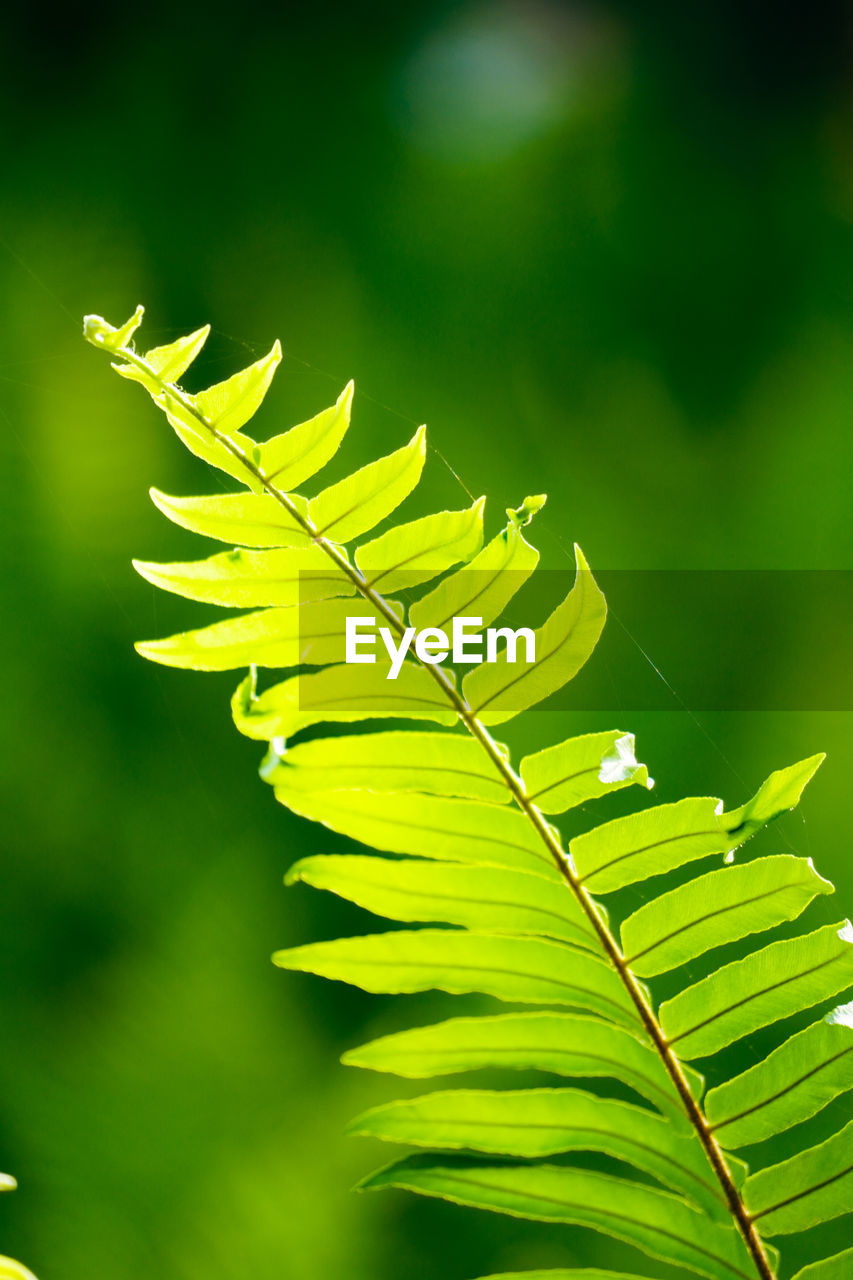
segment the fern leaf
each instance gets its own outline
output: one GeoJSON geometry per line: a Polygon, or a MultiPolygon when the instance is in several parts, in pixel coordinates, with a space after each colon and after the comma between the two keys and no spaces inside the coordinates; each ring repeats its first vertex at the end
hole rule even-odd
{"type": "Polygon", "coordinates": [[[735,1078],[709,1092],[705,1100],[706,1115],[717,1135],[727,1148],[736,1148],[760,1142],[815,1115],[837,1097],[853,1088],[853,1003],[837,1008],[816,1023],[793,1036],[762,1061],[735,1078]]]}
{"type": "Polygon", "coordinates": [[[136,560],[132,563],[143,578],[162,589],[192,600],[229,607],[252,608],[263,606],[290,606],[354,594],[356,589],[350,578],[316,546],[297,550],[283,549],[256,551],[241,549],[220,553],[200,561],[159,564],[136,560]]]}
{"type": "Polygon", "coordinates": [[[311,547],[312,541],[310,535],[299,521],[299,517],[307,517],[308,502],[297,495],[288,495],[294,514],[285,509],[273,498],[265,494],[236,493],[210,497],[181,498],[168,496],[153,488],[149,491],[153,501],[160,511],[181,528],[221,541],[245,547],[311,547]]]}
{"type": "Polygon", "coordinates": [[[334,456],[350,424],[354,384],[350,381],[333,406],[291,429],[256,446],[253,456],[259,469],[282,490],[288,491],[314,475],[334,456]]]}
{"type": "Polygon", "coordinates": [[[487,626],[500,616],[517,591],[522,587],[536,567],[539,557],[538,551],[527,542],[521,533],[521,523],[515,513],[509,513],[510,521],[506,529],[489,542],[467,566],[447,578],[409,608],[410,623],[419,629],[434,627],[444,629],[454,616],[475,616],[482,619],[482,625],[487,626]]]}
{"type": "Polygon", "coordinates": [[[535,1158],[581,1151],[602,1152],[647,1173],[717,1218],[725,1215],[725,1206],[710,1168],[699,1147],[646,1108],[568,1088],[556,1089],[434,1092],[426,1096],[394,1102],[370,1110],[350,1123],[348,1133],[414,1146],[445,1150],[468,1150],[488,1154],[535,1158]]]}
{"type": "Polygon", "coordinates": [[[539,876],[504,868],[433,862],[426,859],[387,859],[349,854],[308,857],[294,864],[285,879],[288,884],[300,881],[337,894],[382,917],[407,922],[441,922],[462,926],[471,930],[535,935],[563,940],[597,952],[597,939],[578,905],[565,895],[556,902],[552,884],[539,876]]]}
{"type": "Polygon", "coordinates": [[[660,1009],[660,1021],[671,1044],[678,1044],[678,1054],[689,1059],[709,1055],[756,1030],[830,998],[853,986],[853,927],[847,922],[826,926],[806,936],[775,942],[742,960],[732,962],[664,1003],[660,1009]]]}
{"type": "MultiPolygon", "coordinates": [[[[534,496],[509,514],[506,528],[482,547],[482,503],[400,524],[357,548],[351,563],[343,549],[392,513],[419,481],[426,449],[423,428],[403,447],[307,499],[292,492],[331,459],[349,424],[352,386],[318,416],[258,445],[242,431],[267,393],[281,350],[204,393],[189,395],[175,383],[201,348],[206,329],[140,357],[130,343],[143,315],[140,308],[124,326],[87,317],[86,337],[114,357],[119,373],[144,385],[190,450],[236,478],[248,491],[215,498],[152,497],[175,524],[242,549],[176,565],[139,564],[147,579],[181,596],[259,610],[141,647],[150,659],[204,669],[250,665],[231,703],[238,730],[270,746],[260,772],[286,807],[378,852],[317,856],[297,862],[286,878],[332,892],[402,925],[435,925],[312,944],[277,953],[275,963],[381,992],[444,991],[545,1008],[458,1018],[384,1037],[344,1055],[345,1063],[414,1079],[477,1072],[547,1073],[555,1087],[448,1090],[375,1108],[352,1128],[391,1141],[433,1149],[374,1174],[364,1187],[397,1186],[498,1212],[592,1228],[629,1243],[648,1256],[713,1280],[775,1280],[779,1257],[763,1236],[804,1230],[850,1209],[850,1125],[771,1169],[747,1170],[731,1152],[801,1124],[853,1087],[850,1005],[842,1005],[703,1098],[704,1080],[687,1064],[853,987],[853,931],[847,922],[765,945],[716,970],[709,954],[795,919],[831,887],[804,859],[777,855],[729,865],[751,835],[798,802],[822,755],[774,772],[740,809],[700,795],[599,825],[565,845],[548,818],[627,786],[652,786],[627,732],[590,733],[530,754],[516,769],[488,729],[541,702],[572,678],[592,653],[607,615],[604,600],[579,550],[575,586],[535,635],[536,660],[512,664],[507,653],[467,673],[459,690],[454,673],[411,654],[391,681],[389,663],[352,666],[340,662],[341,632],[347,609],[369,614],[404,635],[403,610],[381,592],[441,580],[408,606],[411,627],[445,627],[454,615],[494,621],[537,566],[538,552],[521,533],[545,500],[534,496]],[[373,719],[426,721],[460,733],[399,730],[288,741],[319,723],[345,725],[373,719]],[[660,1004],[641,979],[675,971],[689,961],[704,963],[706,975],[660,1004]],[[615,929],[597,898],[647,880],[647,903],[615,929]],[[610,1081],[631,1091],[633,1103],[600,1097],[560,1081],[610,1081]],[[257,666],[321,666],[257,691],[257,666]],[[612,1172],[594,1172],[573,1161],[578,1151],[594,1151],[612,1172]],[[656,896],[654,879],[677,870],[683,883],[656,896]],[[694,876],[693,863],[724,857],[726,866],[694,876]]],[[[847,1280],[851,1251],[804,1268],[798,1280],[847,1280]]],[[[588,1269],[519,1273],[514,1280],[633,1280],[588,1269]]]]}
{"type": "MultiPolygon", "coordinates": [[[[474,740],[457,734],[433,732],[392,731],[315,739],[289,747],[283,756],[271,756],[264,766],[263,775],[267,782],[293,790],[315,791],[365,789],[375,792],[402,793],[413,792],[483,800],[496,804],[508,804],[510,800],[500,773],[474,740]]],[[[504,755],[508,755],[507,748],[497,745],[504,755]]]]}
{"type": "Polygon", "coordinates": [[[749,836],[784,812],[793,808],[797,805],[807,784],[815,774],[826,757],[822,752],[771,774],[747,803],[726,815],[727,828],[738,845],[742,844],[749,836]]]}
{"type": "Polygon", "coordinates": [[[585,1016],[556,1013],[517,1013],[475,1018],[454,1018],[439,1024],[395,1033],[344,1053],[342,1063],[408,1078],[427,1078],[492,1068],[545,1072],[564,1077],[621,1080],[671,1120],[684,1122],[684,1115],[672,1091],[671,1082],[658,1056],[639,1039],[636,1031],[585,1016]]]}
{"type": "Polygon", "coordinates": [[[628,1027],[637,1025],[637,1015],[615,973],[601,960],[585,951],[538,938],[474,933],[466,931],[422,929],[319,942],[274,953],[273,962],[280,967],[300,970],[343,981],[371,992],[410,993],[436,989],[452,994],[482,993],[509,1002],[566,1005],[576,1009],[594,1011],[602,1017],[628,1027]]]}
{"type": "Polygon", "coordinates": [[[606,605],[580,549],[575,547],[577,570],[575,583],[564,601],[535,633],[535,659],[528,662],[509,662],[506,652],[494,663],[480,665],[465,677],[462,688],[473,714],[486,726],[503,723],[562,687],[576,675],[594,650],[605,622],[606,605]]]}
{"type": "Polygon", "coordinates": [[[687,798],[672,804],[663,805],[603,824],[571,841],[570,852],[582,883],[593,893],[606,894],[651,877],[674,870],[694,860],[725,852],[728,847],[728,835],[719,819],[721,802],[713,798],[687,798]]]}
{"type": "Polygon", "coordinates": [[[853,1270],[853,1249],[849,1249],[838,1255],[808,1266],[796,1274],[793,1280],[848,1280],[853,1270]]]}
{"type": "Polygon", "coordinates": [[[781,854],[711,872],[651,901],[624,922],[621,931],[623,952],[635,974],[650,976],[669,971],[716,947],[768,929],[799,916],[817,895],[835,892],[833,886],[817,874],[810,860],[781,854]]]}
{"type": "Polygon", "coordinates": [[[763,1228],[770,1236],[800,1232],[849,1212],[851,1191],[853,1185],[853,1120],[841,1130],[819,1145],[804,1151],[781,1163],[754,1174],[747,1180],[744,1191],[747,1204],[755,1220],[762,1220],[763,1228]]]}
{"type": "Polygon", "coordinates": [[[618,731],[605,732],[579,736],[526,757],[520,763],[520,774],[531,800],[544,814],[560,813],[631,784],[652,787],[646,766],[638,763],[634,755],[634,736],[618,731]]]}
{"type": "Polygon", "coordinates": [[[366,719],[383,718],[423,719],[450,726],[456,723],[457,716],[426,671],[405,663],[394,683],[387,680],[387,666],[376,665],[354,668],[344,665],[330,666],[313,675],[295,677],[273,686],[256,696],[251,678],[242,682],[232,699],[232,711],[236,727],[246,736],[262,740],[285,739],[312,725],[325,722],[351,723],[366,719]]]}
{"type": "Polygon", "coordinates": [[[466,1157],[413,1156],[379,1171],[360,1184],[363,1190],[394,1186],[480,1208],[537,1220],[591,1226],[636,1246],[650,1256],[717,1280],[745,1280],[749,1275],[749,1260],[742,1243],[732,1229],[708,1220],[677,1196],[613,1176],[570,1167],[541,1164],[497,1164],[466,1157]]]}
{"type": "MultiPolygon", "coordinates": [[[[249,666],[280,667],[300,665],[317,665],[341,661],[345,653],[345,624],[351,608],[344,600],[321,600],[303,605],[268,609],[229,619],[192,632],[181,633],[164,639],[138,642],[135,647],[142,656],[165,665],[208,671],[227,670],[249,666]]],[[[384,620],[373,611],[376,622],[384,620]]]]}
{"type": "Polygon", "coordinates": [[[264,399],[281,358],[281,346],[276,342],[267,356],[228,379],[192,396],[185,394],[179,397],[166,391],[154,395],[154,401],[165,414],[174,431],[189,450],[198,457],[239,480],[246,479],[245,465],[232,450],[236,449],[240,454],[251,454],[256,442],[239,430],[253,417],[264,399]]]}
{"type": "Polygon", "coordinates": [[[322,536],[343,544],[369,531],[396,508],[418,483],[425,459],[425,428],[421,427],[407,445],[388,456],[370,464],[321,492],[309,505],[308,514],[312,523],[322,536]]]}
{"type": "Polygon", "coordinates": [[[143,358],[145,363],[153,372],[154,376],[132,364],[114,364],[113,368],[122,377],[139,382],[153,395],[159,394],[162,382],[170,383],[175,382],[185,373],[201,351],[209,335],[210,326],[206,325],[198,330],[169,344],[145,351],[143,358]]]}
{"type": "Polygon", "coordinates": [[[457,512],[443,511],[391,529],[372,541],[356,549],[354,560],[370,587],[385,591],[409,588],[426,582],[460,561],[466,561],[481,549],[483,537],[483,511],[485,499],[480,497],[470,508],[457,512]]]}
{"type": "Polygon", "coordinates": [[[296,792],[277,786],[275,796],[296,813],[385,852],[488,865],[503,866],[534,872],[559,884],[559,873],[522,815],[482,802],[424,795],[386,795],[378,807],[368,791],[296,792]]]}

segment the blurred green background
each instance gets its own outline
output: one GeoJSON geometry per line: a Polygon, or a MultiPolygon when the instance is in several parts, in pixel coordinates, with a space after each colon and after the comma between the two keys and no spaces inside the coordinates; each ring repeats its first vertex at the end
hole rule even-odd
{"type": "MultiPolygon", "coordinates": [[[[421,504],[463,506],[465,486],[489,494],[492,531],[506,506],[547,487],[551,498],[535,529],[547,564],[561,569],[576,537],[595,568],[853,568],[851,295],[853,180],[850,6],[741,3],[555,5],[518,4],[226,7],[85,5],[54,14],[21,5],[4,17],[0,390],[3,796],[0,914],[0,1166],[18,1175],[21,1190],[0,1202],[0,1250],[25,1259],[43,1280],[455,1280],[513,1267],[638,1262],[599,1238],[405,1198],[350,1194],[357,1177],[391,1155],[341,1136],[346,1118],[396,1087],[336,1065],[340,1051],[381,1031],[445,1015],[449,1001],[428,996],[389,1002],[272,969],[273,948],[371,925],[355,910],[279,883],[296,854],[341,845],[277,808],[255,774],[259,750],[234,734],[226,702],[235,680],[155,669],[134,656],[130,642],[200,621],[195,606],[158,597],[130,570],[130,558],[191,558],[199,548],[160,517],[146,496],[150,483],[175,494],[216,487],[137,389],[119,381],[79,336],[84,311],[121,321],[143,300],[149,344],[212,321],[214,334],[193,387],[222,378],[282,338],[286,358],[257,428],[268,435],[328,404],[351,375],[357,379],[355,424],[341,467],[397,447],[425,420],[433,442],[421,504]]],[[[765,848],[810,852],[840,891],[810,922],[842,917],[853,902],[849,824],[850,714],[630,712],[623,717],[658,780],[657,799],[712,792],[738,804],[769,770],[823,748],[831,754],[800,811],[767,836],[765,848]]],[[[740,640],[780,674],[823,661],[834,641],[791,601],[788,612],[740,640]]],[[[520,748],[616,720],[567,712],[534,714],[506,737],[520,748]]],[[[850,1218],[790,1245],[788,1267],[850,1237],[850,1218]]],[[[703,675],[714,706],[714,662],[703,675]]]]}

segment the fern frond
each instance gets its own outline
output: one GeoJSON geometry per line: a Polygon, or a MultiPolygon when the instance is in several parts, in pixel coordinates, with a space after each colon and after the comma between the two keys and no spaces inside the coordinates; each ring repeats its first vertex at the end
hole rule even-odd
{"type": "MultiPolygon", "coordinates": [[[[538,1008],[459,1018],[391,1035],[345,1054],[347,1064],[419,1080],[489,1070],[548,1073],[558,1082],[551,1088],[449,1089],[375,1108],[354,1122],[352,1131],[422,1149],[364,1180],[364,1189],[394,1186],[497,1212],[591,1228],[633,1245],[640,1253],[712,1280],[775,1280],[779,1255],[767,1241],[834,1218],[851,1208],[850,1126],[773,1167],[748,1172],[733,1152],[807,1120],[853,1086],[852,1006],[839,1007],[703,1098],[704,1081],[689,1061],[710,1062],[723,1047],[853,987],[853,934],[847,921],[746,950],[747,940],[795,919],[831,887],[806,860],[781,855],[734,862],[749,837],[795,804],[823,757],[813,757],[771,775],[750,801],[728,812],[717,797],[692,797],[604,823],[565,845],[549,817],[629,786],[652,786],[630,734],[617,730],[576,738],[527,756],[517,768],[486,726],[507,722],[569,682],[593,652],[606,618],[605,601],[579,548],[572,591],[535,633],[535,658],[512,663],[508,650],[463,675],[409,652],[392,682],[390,662],[351,666],[341,658],[345,616],[375,617],[395,636],[473,614],[489,626],[535,570],[539,554],[522,533],[545,499],[529,498],[483,547],[483,502],[395,526],[349,551],[397,508],[419,481],[426,451],[423,428],[402,448],[309,497],[289,492],[323,468],[349,425],[352,383],[323,414],[259,444],[244,431],[269,387],[281,349],[209,390],[190,396],[175,382],[203,345],[206,329],[140,356],[131,343],[142,309],[124,327],[87,317],[86,337],[116,358],[118,372],[143,384],[189,450],[241,482],[248,491],[211,498],[153,498],[163,512],[182,527],[234,545],[234,551],[176,565],[137,564],[143,576],[180,596],[258,610],[139,648],[154,660],[205,670],[252,666],[231,701],[236,728],[269,747],[260,771],[280,803],[374,851],[302,859],[287,878],[330,891],[409,928],[301,946],[276,954],[275,963],[377,991],[471,993],[538,1008]],[[310,727],[381,720],[429,721],[445,730],[392,729],[289,741],[310,727]],[[616,929],[598,898],[646,881],[649,901],[616,929]],[[643,980],[674,971],[700,960],[707,975],[659,1004],[643,980]],[[633,1101],[607,1099],[559,1080],[615,1081],[632,1091],[633,1101]],[[255,668],[316,665],[319,671],[293,673],[259,693],[255,668]],[[595,1173],[566,1159],[591,1150],[610,1164],[595,1173]],[[405,607],[386,594],[438,582],[405,607]],[[715,949],[737,943],[746,953],[719,969],[715,949]],[[659,876],[679,871],[683,883],[655,895],[659,876]]],[[[798,1280],[840,1280],[850,1272],[851,1252],[807,1266],[798,1280]]],[[[518,1274],[520,1280],[643,1280],[589,1269],[518,1274]]]]}

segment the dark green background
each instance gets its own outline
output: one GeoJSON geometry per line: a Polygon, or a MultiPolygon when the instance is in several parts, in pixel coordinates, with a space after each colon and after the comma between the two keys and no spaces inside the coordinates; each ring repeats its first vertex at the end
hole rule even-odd
{"type": "MultiPolygon", "coordinates": [[[[75,6],[49,21],[37,7],[8,14],[0,61],[3,103],[0,404],[4,845],[0,902],[0,1166],[18,1175],[22,1189],[0,1203],[0,1250],[24,1258],[44,1280],[457,1280],[515,1266],[638,1262],[600,1238],[404,1198],[350,1195],[355,1179],[390,1154],[342,1137],[345,1119],[395,1087],[336,1065],[339,1051],[379,1031],[445,1015],[448,999],[384,1001],[272,969],[274,947],[370,926],[357,912],[279,883],[293,857],[332,842],[279,809],[254,774],[259,752],[233,732],[226,702],[234,680],[155,669],[134,656],[130,642],[199,621],[194,606],[157,597],[130,569],[130,556],[191,558],[198,550],[150,506],[148,485],[181,494],[215,486],[137,389],[118,381],[78,332],[86,310],[120,322],[143,300],[151,343],[211,321],[215,332],[198,379],[217,380],[282,338],[286,357],[257,429],[270,435],[330,402],[351,375],[358,385],[353,431],[340,467],[395,448],[425,419],[434,448],[417,510],[467,501],[442,456],[472,490],[489,494],[490,529],[528,493],[551,492],[535,530],[547,564],[561,569],[576,537],[595,568],[851,568],[853,156],[849,8],[840,4],[800,7],[728,2],[695,4],[322,6],[289,9],[75,6]]],[[[853,905],[849,812],[849,714],[626,712],[664,800],[707,791],[738,804],[769,770],[822,748],[831,755],[802,808],[765,839],[812,854],[841,893],[808,917],[815,924],[843,916],[853,905]]],[[[775,676],[833,655],[834,639],[792,600],[786,613],[739,636],[753,666],[757,648],[775,676]]],[[[506,736],[525,748],[616,719],[566,713],[533,715],[506,736]]],[[[791,1264],[850,1241],[849,1218],[789,1247],[791,1264]]],[[[712,659],[704,673],[711,706],[719,674],[712,659]]],[[[761,1046],[747,1043],[730,1061],[736,1069],[761,1046]]]]}

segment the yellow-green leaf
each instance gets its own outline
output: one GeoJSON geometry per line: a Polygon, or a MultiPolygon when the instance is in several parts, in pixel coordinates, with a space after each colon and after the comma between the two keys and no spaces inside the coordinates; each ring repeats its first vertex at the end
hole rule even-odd
{"type": "Polygon", "coordinates": [[[598,797],[633,784],[649,787],[653,785],[645,765],[637,763],[634,753],[634,736],[617,730],[579,736],[526,757],[520,763],[520,773],[531,801],[544,813],[559,813],[598,797]]]}
{"type": "Polygon", "coordinates": [[[440,512],[391,529],[376,539],[357,548],[354,555],[355,563],[373,588],[384,591],[409,588],[431,579],[458,562],[467,560],[482,547],[484,498],[480,498],[468,510],[440,512]]]}
{"type": "MultiPolygon", "coordinates": [[[[511,796],[494,763],[470,735],[415,731],[393,731],[315,739],[289,748],[283,756],[270,757],[262,773],[266,781],[296,790],[317,791],[361,789],[382,793],[420,792],[484,800],[500,804],[509,803],[511,796]]],[[[507,749],[496,744],[506,755],[507,749]]]]}
{"type": "Polygon", "coordinates": [[[229,607],[296,606],[314,601],[355,594],[355,586],[344,570],[336,565],[320,547],[314,546],[300,549],[277,549],[256,551],[241,549],[221,553],[200,561],[159,564],[135,560],[133,564],[142,577],[156,586],[189,599],[229,607]]]}
{"type": "Polygon", "coordinates": [[[288,495],[296,514],[292,514],[269,494],[237,493],[206,497],[174,498],[152,487],[150,494],[153,502],[172,522],[186,529],[226,543],[251,547],[307,547],[313,545],[299,517],[307,517],[308,501],[297,495],[288,495]]]}
{"type": "Polygon", "coordinates": [[[521,645],[515,662],[508,661],[506,652],[499,654],[497,662],[480,664],[466,676],[462,686],[464,694],[475,715],[488,725],[501,723],[512,718],[521,711],[538,703],[571,680],[585,663],[594,649],[603,628],[606,616],[605,601],[580,550],[575,548],[577,571],[574,585],[566,598],[535,633],[535,659],[529,662],[520,660],[521,645]]]}
{"type": "Polygon", "coordinates": [[[335,454],[349,426],[354,385],[351,380],[333,405],[312,418],[257,446],[255,460],[260,470],[279,490],[287,490],[298,485],[318,472],[335,454]]]}
{"type": "Polygon", "coordinates": [[[393,453],[366,466],[321,492],[309,505],[309,518],[321,534],[340,543],[346,543],[371,529],[394,510],[418,483],[425,459],[426,428],[421,426],[407,445],[393,453]]]}
{"type": "Polygon", "coordinates": [[[260,695],[254,696],[251,680],[244,680],[232,699],[232,712],[236,726],[246,736],[260,740],[285,739],[312,725],[324,722],[348,723],[373,718],[420,719],[452,726],[457,718],[446,698],[427,671],[405,662],[395,682],[387,680],[389,665],[378,664],[366,666],[334,665],[314,674],[297,676],[273,686],[260,695]]]}

